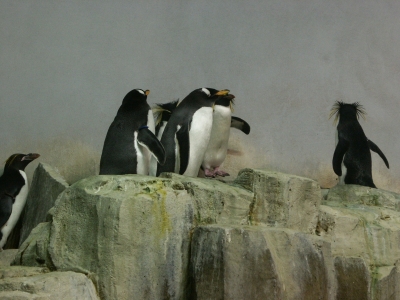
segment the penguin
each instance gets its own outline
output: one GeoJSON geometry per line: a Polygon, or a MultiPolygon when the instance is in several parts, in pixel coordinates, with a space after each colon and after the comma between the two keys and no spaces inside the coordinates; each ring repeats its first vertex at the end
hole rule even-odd
{"type": "Polygon", "coordinates": [[[176,100],[171,102],[160,104],[156,104],[152,109],[154,115],[155,121],[155,134],[160,141],[162,134],[169,119],[173,111],[177,106],[179,102],[179,99],[176,100]]]}
{"type": "Polygon", "coordinates": [[[165,151],[163,146],[154,134],[155,127],[153,114],[151,109],[147,102],[147,97],[150,90],[134,89],[125,96],[114,120],[109,128],[104,143],[100,163],[100,175],[109,174],[115,175],[130,174],[137,174],[148,175],[151,155],[155,157],[159,164],[164,164],[165,160],[165,151]]]}
{"type": "MultiPolygon", "coordinates": [[[[361,126],[358,121],[359,116],[365,118],[366,113],[362,105],[357,102],[351,104],[345,103],[341,101],[337,101],[333,106],[329,118],[335,115],[335,122],[339,121],[337,127],[337,144],[334,153],[332,163],[334,171],[339,177],[344,177],[344,184],[354,184],[376,188],[372,178],[372,162],[370,150],[376,152],[382,159],[389,169],[388,161],[383,153],[376,144],[367,138],[361,126]],[[344,166],[342,173],[342,161],[344,166]]],[[[343,183],[343,179],[340,178],[340,183],[343,183]]]]}
{"type": "Polygon", "coordinates": [[[235,128],[240,130],[247,135],[250,133],[250,125],[245,121],[237,117],[232,116],[234,100],[235,96],[230,94],[220,98],[215,102],[213,116],[213,123],[210,140],[203,160],[201,168],[204,170],[205,177],[213,177],[220,176],[224,177],[230,174],[219,169],[226,157],[227,153],[230,131],[230,127],[235,128]]]}
{"type": "Polygon", "coordinates": [[[11,232],[17,223],[18,220],[25,205],[28,192],[28,183],[27,176],[24,170],[28,164],[40,156],[38,153],[21,154],[17,153],[10,156],[5,163],[4,171],[0,179],[0,250],[4,247],[11,232]]]}
{"type": "Polygon", "coordinates": [[[192,177],[196,177],[204,157],[205,152],[210,138],[213,120],[213,105],[218,98],[229,94],[229,90],[219,90],[208,88],[200,88],[193,91],[181,101],[173,111],[165,128],[161,138],[161,142],[164,146],[166,150],[166,162],[163,166],[158,164],[156,173],[157,177],[161,172],[173,172],[192,177]]]}

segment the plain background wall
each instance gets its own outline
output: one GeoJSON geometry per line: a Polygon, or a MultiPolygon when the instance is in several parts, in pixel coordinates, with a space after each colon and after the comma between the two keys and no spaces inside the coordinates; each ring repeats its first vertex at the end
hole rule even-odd
{"type": "Polygon", "coordinates": [[[230,156],[226,164],[227,169],[239,166],[263,167],[318,179],[323,186],[331,186],[336,181],[331,165],[334,148],[335,127],[328,118],[330,109],[336,100],[361,103],[368,113],[366,121],[359,120],[368,137],[376,143],[387,156],[392,169],[387,170],[379,157],[373,153],[374,181],[380,187],[399,191],[400,168],[398,122],[400,93],[400,2],[376,0],[323,0],[175,1],[131,1],[81,0],[59,1],[31,0],[0,0],[0,134],[1,148],[0,159],[4,160],[14,152],[40,152],[42,161],[74,168],[83,168],[90,155],[90,166],[97,165],[106,132],[125,94],[134,88],[150,89],[149,104],[165,102],[184,97],[193,89],[202,87],[227,88],[236,96],[235,114],[249,122],[252,128],[249,136],[234,131],[231,147],[241,150],[242,156],[230,156]],[[83,153],[77,162],[77,152],[83,153]]]}

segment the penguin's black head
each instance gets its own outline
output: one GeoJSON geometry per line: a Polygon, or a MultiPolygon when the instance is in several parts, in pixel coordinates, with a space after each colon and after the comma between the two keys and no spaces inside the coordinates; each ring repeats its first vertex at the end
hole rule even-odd
{"type": "Polygon", "coordinates": [[[340,121],[341,119],[346,120],[357,120],[361,116],[364,120],[365,118],[366,112],[362,105],[357,102],[349,104],[350,103],[345,103],[342,101],[336,101],[331,110],[329,118],[330,118],[335,115],[334,123],[335,121],[335,124],[338,120],[340,121]]]}
{"type": "Polygon", "coordinates": [[[18,153],[10,156],[7,160],[5,164],[5,170],[11,168],[13,168],[19,170],[24,170],[27,165],[34,160],[40,156],[40,155],[36,153],[22,154],[18,153]]]}
{"type": "Polygon", "coordinates": [[[176,100],[171,102],[160,104],[156,104],[152,109],[154,117],[156,121],[156,125],[157,125],[164,121],[168,121],[174,109],[178,106],[179,102],[179,99],[176,100]]]}
{"type": "Polygon", "coordinates": [[[221,96],[216,100],[215,105],[225,106],[226,107],[230,107],[230,108],[233,113],[233,108],[235,96],[232,94],[228,94],[221,96]]]}
{"type": "Polygon", "coordinates": [[[123,104],[127,104],[133,102],[145,102],[147,99],[148,94],[149,96],[150,91],[148,90],[139,89],[136,89],[132,90],[125,96],[123,100],[123,104]]]}

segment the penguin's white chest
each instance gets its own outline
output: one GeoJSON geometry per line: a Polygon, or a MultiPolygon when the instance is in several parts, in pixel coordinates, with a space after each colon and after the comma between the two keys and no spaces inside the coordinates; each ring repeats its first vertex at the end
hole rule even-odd
{"type": "Polygon", "coordinates": [[[21,189],[18,195],[16,196],[15,201],[12,207],[12,212],[6,224],[2,227],[1,231],[3,235],[3,236],[0,242],[0,248],[3,248],[6,242],[8,237],[12,230],[15,226],[18,221],[26,202],[26,200],[28,193],[28,184],[27,177],[25,172],[20,170],[21,171],[19,171],[23,178],[25,182],[24,186],[21,189]]]}
{"type": "Polygon", "coordinates": [[[231,120],[231,111],[230,107],[216,105],[214,109],[213,116],[213,124],[209,142],[202,165],[206,169],[212,168],[220,166],[226,157],[229,139],[231,120]]]}
{"type": "Polygon", "coordinates": [[[193,115],[190,129],[189,134],[189,141],[190,145],[189,150],[189,162],[186,170],[183,175],[195,177],[198,173],[199,169],[204,158],[205,152],[208,146],[209,140],[210,142],[211,131],[213,124],[213,111],[212,107],[202,107],[196,111],[193,115]]]}
{"type": "MultiPolygon", "coordinates": [[[[151,156],[151,152],[144,146],[138,143],[137,137],[138,133],[138,131],[134,131],[134,145],[136,152],[137,164],[136,173],[142,175],[149,175],[150,164],[151,156]]],[[[148,112],[147,121],[147,125],[149,130],[153,133],[155,132],[155,124],[153,114],[151,108],[148,112]]]]}

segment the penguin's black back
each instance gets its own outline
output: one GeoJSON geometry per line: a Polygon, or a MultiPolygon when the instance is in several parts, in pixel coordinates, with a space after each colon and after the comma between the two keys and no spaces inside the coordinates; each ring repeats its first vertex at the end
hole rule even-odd
{"type": "Polygon", "coordinates": [[[119,109],[115,118],[108,130],[103,147],[100,163],[100,174],[112,174],[116,175],[127,174],[136,174],[137,163],[136,150],[134,146],[134,132],[138,130],[141,127],[146,125],[148,121],[148,115],[150,108],[146,100],[147,96],[142,94],[136,90],[132,90],[125,97],[122,104],[119,109]]]}
{"type": "Polygon", "coordinates": [[[372,162],[370,150],[368,143],[368,139],[365,134],[358,120],[359,110],[356,110],[360,107],[358,103],[351,104],[339,103],[340,107],[338,111],[339,115],[339,122],[337,127],[339,143],[347,145],[347,150],[344,157],[343,162],[347,169],[347,173],[345,177],[345,184],[356,184],[375,188],[372,177],[372,162]]]}

